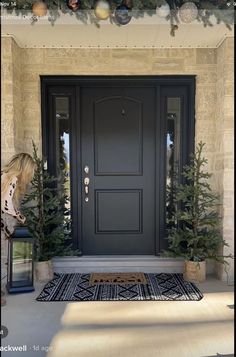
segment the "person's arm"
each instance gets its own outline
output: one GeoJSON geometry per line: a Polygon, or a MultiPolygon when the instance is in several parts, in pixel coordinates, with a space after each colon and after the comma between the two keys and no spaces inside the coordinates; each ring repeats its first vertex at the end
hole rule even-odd
{"type": "Polygon", "coordinates": [[[15,218],[21,223],[24,223],[26,219],[24,215],[14,208],[13,201],[13,197],[16,187],[17,183],[17,179],[16,177],[12,179],[6,192],[2,198],[2,210],[6,213],[11,215],[15,218]]]}

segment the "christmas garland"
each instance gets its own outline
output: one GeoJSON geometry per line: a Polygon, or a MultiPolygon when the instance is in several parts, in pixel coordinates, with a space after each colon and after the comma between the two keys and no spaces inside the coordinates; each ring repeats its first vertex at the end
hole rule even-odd
{"type": "Polygon", "coordinates": [[[94,0],[50,0],[46,1],[40,0],[12,0],[1,3],[1,7],[11,13],[13,12],[17,15],[22,15],[29,11],[32,12],[31,24],[37,22],[39,17],[47,15],[48,21],[53,25],[60,16],[67,13],[76,16],[76,18],[86,24],[90,21],[100,28],[100,20],[109,19],[111,23],[120,26],[128,24],[132,17],[137,18],[144,17],[146,14],[150,16],[156,14],[160,17],[164,18],[170,23],[171,29],[170,33],[173,37],[180,23],[190,23],[196,20],[200,22],[205,26],[213,26],[210,17],[214,15],[218,24],[223,22],[231,31],[234,21],[234,2],[225,0],[212,0],[206,1],[194,0],[190,1],[186,0],[94,0]]]}

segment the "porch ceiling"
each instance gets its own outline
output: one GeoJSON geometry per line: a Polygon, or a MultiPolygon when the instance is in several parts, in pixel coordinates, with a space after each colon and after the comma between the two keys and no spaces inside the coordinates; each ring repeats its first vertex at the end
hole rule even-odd
{"type": "Polygon", "coordinates": [[[115,25],[111,25],[109,21],[102,21],[99,29],[93,24],[84,24],[72,16],[62,15],[52,27],[46,18],[41,18],[35,25],[30,25],[29,18],[23,19],[16,16],[13,18],[9,17],[2,20],[2,35],[14,37],[19,46],[24,47],[45,47],[100,48],[186,48],[208,47],[213,48],[218,47],[225,37],[230,37],[234,35],[233,31],[228,30],[224,24],[215,25],[211,27],[204,28],[203,24],[197,22],[190,24],[180,24],[175,37],[170,36],[170,25],[166,20],[158,18],[156,15],[150,16],[147,15],[142,18],[136,19],[134,17],[128,25],[119,27],[115,25]]]}

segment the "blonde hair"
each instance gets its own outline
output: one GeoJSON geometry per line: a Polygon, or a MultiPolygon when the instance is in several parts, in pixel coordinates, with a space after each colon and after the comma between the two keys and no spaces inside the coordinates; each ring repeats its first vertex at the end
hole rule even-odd
{"type": "Polygon", "coordinates": [[[1,187],[1,195],[3,196],[5,192],[6,192],[13,177],[17,177],[17,182],[16,187],[13,198],[13,201],[16,207],[18,206],[20,197],[24,194],[26,190],[27,184],[29,184],[33,177],[35,168],[35,163],[33,159],[30,154],[24,153],[20,153],[13,156],[10,161],[6,164],[2,170],[1,174],[5,173],[4,178],[2,178],[1,187]]]}

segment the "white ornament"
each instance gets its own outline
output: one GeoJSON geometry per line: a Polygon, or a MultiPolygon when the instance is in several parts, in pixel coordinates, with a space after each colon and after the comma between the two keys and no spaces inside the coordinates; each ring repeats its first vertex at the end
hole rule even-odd
{"type": "Polygon", "coordinates": [[[198,13],[198,9],[196,5],[192,2],[187,2],[181,6],[179,10],[179,17],[181,21],[185,23],[190,23],[197,19],[198,13]]]}
{"type": "Polygon", "coordinates": [[[156,9],[156,13],[159,17],[163,18],[167,17],[170,13],[170,7],[166,1],[164,1],[160,6],[158,5],[156,9]]]}

